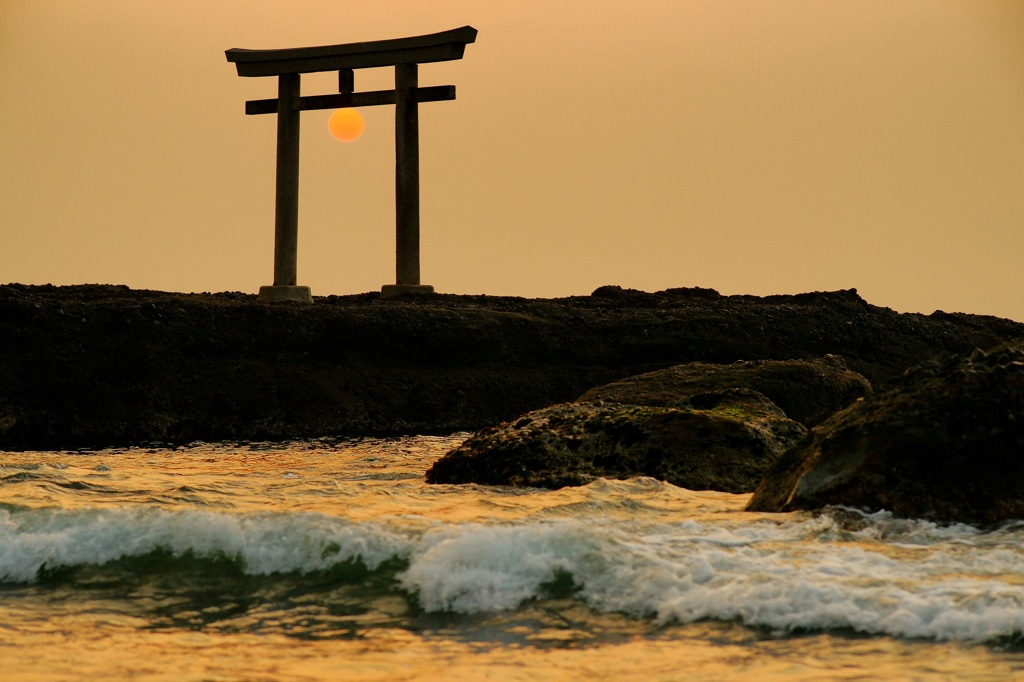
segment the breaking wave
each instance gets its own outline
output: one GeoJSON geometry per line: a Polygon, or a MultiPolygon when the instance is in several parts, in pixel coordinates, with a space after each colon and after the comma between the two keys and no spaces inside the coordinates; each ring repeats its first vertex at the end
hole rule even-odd
{"type": "Polygon", "coordinates": [[[240,514],[205,511],[172,511],[155,508],[67,510],[0,508],[0,582],[29,584],[64,568],[101,567],[139,557],[167,557],[164,570],[177,571],[175,560],[185,557],[212,565],[220,561],[249,576],[322,574],[349,565],[392,573],[390,587],[426,610],[477,613],[515,609],[526,602],[551,597],[553,585],[597,611],[622,613],[665,623],[687,623],[705,619],[728,620],[781,632],[841,629],[911,638],[976,642],[1024,634],[1024,534],[1017,526],[987,533],[965,525],[944,527],[877,514],[848,521],[849,514],[757,516],[711,522],[693,520],[647,525],[602,517],[459,524],[413,522],[399,517],[361,524],[324,514],[275,512],[240,514]]]}

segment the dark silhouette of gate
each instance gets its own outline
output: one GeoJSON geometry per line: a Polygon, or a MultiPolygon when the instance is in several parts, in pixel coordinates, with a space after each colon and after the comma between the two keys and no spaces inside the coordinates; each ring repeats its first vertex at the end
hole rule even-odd
{"type": "Polygon", "coordinates": [[[466,45],[475,41],[477,32],[472,26],[463,27],[439,33],[406,38],[314,47],[264,50],[231,49],[226,51],[227,61],[235,63],[239,77],[278,76],[278,98],[246,101],[246,115],[277,113],[277,156],[274,275],[273,285],[260,287],[259,300],[313,302],[309,287],[297,285],[298,181],[299,161],[299,112],[308,110],[385,105],[396,105],[396,284],[382,286],[382,296],[412,293],[432,293],[434,288],[420,283],[419,166],[418,103],[456,99],[455,86],[418,87],[418,64],[462,59],[466,45]],[[395,66],[395,90],[354,92],[354,69],[395,66]],[[301,73],[339,71],[339,94],[302,97],[300,90],[301,73]]]}

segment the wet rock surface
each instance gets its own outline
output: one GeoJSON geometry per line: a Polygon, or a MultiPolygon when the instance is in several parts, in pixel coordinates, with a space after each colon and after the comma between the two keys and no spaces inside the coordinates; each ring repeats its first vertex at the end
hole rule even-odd
{"type": "Polygon", "coordinates": [[[591,295],[559,299],[442,295],[381,300],[378,294],[315,297],[314,306],[260,303],[249,293],[179,294],[103,285],[57,286],[0,285],[0,449],[59,449],[198,440],[274,440],[301,437],[471,430],[505,421],[533,409],[576,398],[586,390],[625,377],[688,362],[729,363],[739,360],[817,358],[834,353],[875,384],[943,351],[966,352],[1024,336],[1023,324],[998,318],[960,314],[906,315],[868,304],[852,290],[766,297],[722,296],[710,289],[670,289],[655,294],[604,286],[591,295]]]}
{"type": "Polygon", "coordinates": [[[749,511],[784,511],[842,505],[874,511],[884,509],[901,516],[929,518],[937,521],[988,524],[1024,517],[1024,344],[1017,342],[961,356],[945,355],[913,368],[875,394],[834,415],[778,460],[753,496],[749,511]]]}
{"type": "Polygon", "coordinates": [[[717,490],[736,493],[753,492],[766,470],[785,450],[807,432],[804,426],[790,419],[764,395],[748,389],[736,388],[698,393],[701,408],[653,406],[604,402],[580,402],[561,404],[528,413],[516,421],[481,431],[439,460],[426,472],[427,483],[470,483],[555,488],[586,484],[600,477],[621,479],[644,475],[694,490],[717,490]]]}

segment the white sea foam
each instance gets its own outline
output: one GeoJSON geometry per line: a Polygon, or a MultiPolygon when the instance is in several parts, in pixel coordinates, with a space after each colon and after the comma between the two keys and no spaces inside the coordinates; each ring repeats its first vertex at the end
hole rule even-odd
{"type": "Polygon", "coordinates": [[[913,558],[890,556],[881,544],[870,550],[856,543],[827,541],[834,524],[827,516],[784,523],[759,522],[731,528],[690,522],[642,531],[574,520],[526,526],[462,525],[430,530],[413,552],[402,582],[418,594],[423,608],[469,612],[511,608],[524,599],[542,595],[542,585],[563,571],[571,574],[590,607],[678,623],[710,618],[732,620],[780,630],[848,628],[863,632],[948,640],[987,640],[999,636],[1024,633],[1024,586],[1009,581],[1024,568],[1024,557],[1013,542],[1000,550],[980,552],[968,542],[979,534],[973,527],[941,528],[928,523],[899,521],[887,531],[876,524],[852,535],[871,536],[889,533],[912,539],[923,553],[913,558]]]}
{"type": "Polygon", "coordinates": [[[201,511],[167,511],[155,508],[126,510],[108,509],[78,511],[42,510],[15,513],[0,509],[0,581],[29,582],[35,579],[40,569],[82,565],[97,565],[123,558],[142,555],[161,549],[180,555],[190,552],[199,557],[227,556],[239,560],[247,573],[261,575],[282,572],[323,570],[341,562],[358,559],[372,570],[391,557],[400,556],[408,551],[409,539],[394,531],[374,524],[354,524],[338,518],[312,513],[291,514],[277,513],[238,515],[201,511]]]}
{"type": "Polygon", "coordinates": [[[607,549],[596,535],[577,522],[564,521],[523,525],[492,525],[470,524],[444,527],[427,532],[413,553],[408,570],[403,573],[402,582],[407,589],[418,593],[421,606],[430,611],[445,610],[474,612],[515,608],[524,600],[540,595],[542,586],[555,578],[559,572],[577,574],[583,566],[600,567],[607,571],[606,562],[615,558],[606,556],[607,549]]]}
{"type": "Polygon", "coordinates": [[[649,524],[597,516],[499,523],[417,524],[401,518],[362,524],[323,514],[278,512],[253,514],[132,508],[80,510],[0,510],[0,581],[31,582],[42,567],[95,565],[160,549],[179,554],[234,557],[246,573],[259,574],[321,570],[357,558],[372,570],[391,557],[406,559],[409,567],[399,575],[400,584],[427,610],[472,613],[514,609],[527,600],[545,596],[544,585],[562,574],[570,574],[579,588],[578,597],[597,610],[619,612],[669,623],[721,618],[779,630],[848,628],[862,632],[935,639],[980,641],[1024,632],[1024,552],[1020,528],[985,534],[971,527],[945,527],[875,515],[847,528],[826,516],[784,515],[771,519],[755,515],[649,524]]]}

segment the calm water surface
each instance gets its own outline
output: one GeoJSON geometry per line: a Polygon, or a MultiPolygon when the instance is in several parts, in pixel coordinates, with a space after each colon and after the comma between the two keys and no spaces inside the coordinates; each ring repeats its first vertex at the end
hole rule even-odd
{"type": "Polygon", "coordinates": [[[820,515],[743,513],[748,496],[684,490],[643,477],[556,491],[424,485],[423,472],[466,434],[446,437],[196,445],[185,448],[0,454],[0,680],[523,680],[556,679],[618,680],[993,680],[1024,679],[1024,524],[984,531],[967,526],[944,527],[837,509],[820,515]]]}

